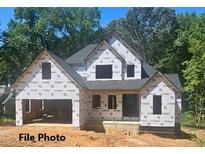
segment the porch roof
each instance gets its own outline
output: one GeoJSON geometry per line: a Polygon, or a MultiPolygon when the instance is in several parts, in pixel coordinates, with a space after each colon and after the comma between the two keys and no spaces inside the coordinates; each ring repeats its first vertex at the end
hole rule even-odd
{"type": "Polygon", "coordinates": [[[145,78],[145,79],[129,80],[124,80],[118,81],[120,80],[104,81],[87,81],[87,82],[88,89],[95,90],[93,89],[97,90],[101,90],[118,89],[127,89],[125,90],[132,89],[140,89],[149,79],[150,78],[145,78]]]}

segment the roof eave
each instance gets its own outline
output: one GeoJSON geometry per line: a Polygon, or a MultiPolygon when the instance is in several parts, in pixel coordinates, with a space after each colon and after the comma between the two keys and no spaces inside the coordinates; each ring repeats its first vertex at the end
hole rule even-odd
{"type": "Polygon", "coordinates": [[[149,78],[149,79],[141,88],[141,89],[146,86],[149,82],[151,80],[158,74],[159,74],[165,78],[174,88],[176,91],[181,92],[182,92],[179,88],[174,85],[170,80],[159,71],[158,71],[154,74],[153,75],[153,76],[149,78]]]}

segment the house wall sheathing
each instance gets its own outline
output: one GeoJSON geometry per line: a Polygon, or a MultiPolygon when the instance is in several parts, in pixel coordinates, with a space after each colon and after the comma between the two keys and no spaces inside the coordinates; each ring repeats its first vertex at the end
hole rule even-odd
{"type": "Polygon", "coordinates": [[[22,106],[23,108],[22,101],[24,99],[41,99],[39,100],[46,99],[72,99],[72,108],[73,116],[72,123],[74,127],[80,127],[79,112],[80,112],[79,107],[80,109],[79,103],[80,105],[80,88],[74,82],[56,63],[52,58],[45,54],[43,54],[40,58],[33,63],[29,70],[27,70],[20,80],[19,80],[15,86],[16,92],[16,125],[23,125],[23,113],[22,106]],[[42,80],[42,62],[50,62],[51,64],[51,79],[49,80],[42,80]]]}
{"type": "MultiPolygon", "coordinates": [[[[175,107],[177,102],[176,103],[176,98],[175,94],[176,90],[160,75],[158,75],[152,79],[140,92],[141,94],[141,126],[145,126],[164,127],[175,127],[176,119],[176,111],[175,107]],[[161,95],[162,97],[162,114],[153,114],[153,95],[161,95]]],[[[177,116],[179,116],[178,113],[177,116]]]]}

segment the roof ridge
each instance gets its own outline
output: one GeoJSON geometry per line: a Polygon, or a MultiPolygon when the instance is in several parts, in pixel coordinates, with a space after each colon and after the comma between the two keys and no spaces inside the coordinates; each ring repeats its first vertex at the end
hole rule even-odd
{"type": "Polygon", "coordinates": [[[120,54],[119,55],[118,51],[113,48],[110,44],[108,44],[110,43],[105,40],[101,41],[89,54],[83,59],[86,60],[86,58],[90,56],[92,53],[93,52],[104,43],[113,51],[114,51],[115,55],[116,53],[117,55],[118,56],[125,61],[124,57],[120,54]]]}

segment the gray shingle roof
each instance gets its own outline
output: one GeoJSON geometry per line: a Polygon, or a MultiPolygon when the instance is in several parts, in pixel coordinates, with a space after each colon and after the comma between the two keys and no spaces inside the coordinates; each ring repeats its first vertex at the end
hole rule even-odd
{"type": "Polygon", "coordinates": [[[151,77],[158,71],[155,69],[147,63],[144,61],[143,62],[142,66],[145,71],[149,77],[151,77]]]}
{"type": "Polygon", "coordinates": [[[111,81],[87,81],[87,83],[88,89],[99,90],[106,90],[119,89],[123,90],[124,89],[126,90],[139,89],[150,79],[148,78],[144,78],[146,79],[130,80],[124,80],[120,81],[115,80],[111,81]]]}
{"type": "Polygon", "coordinates": [[[81,77],[78,73],[73,70],[69,64],[64,61],[66,60],[64,60],[52,53],[48,51],[46,52],[64,69],[80,86],[84,88],[100,90],[107,89],[140,89],[148,80],[148,78],[147,78],[140,80],[125,80],[119,81],[115,80],[111,81],[87,81],[81,77]]]}
{"type": "Polygon", "coordinates": [[[77,64],[84,63],[84,61],[83,61],[94,49],[98,44],[90,44],[88,45],[76,53],[70,57],[66,59],[66,62],[70,64],[77,64]]]}
{"type": "Polygon", "coordinates": [[[173,74],[164,74],[165,77],[173,84],[174,84],[176,88],[177,88],[181,91],[183,91],[183,88],[180,82],[178,74],[171,73],[173,74]]]}
{"type": "MultiPolygon", "coordinates": [[[[144,61],[142,66],[147,74],[148,74],[149,78],[147,78],[139,80],[124,80],[120,81],[116,80],[110,81],[87,81],[81,77],[78,73],[74,71],[70,65],[64,60],[52,53],[48,51],[47,52],[63,69],[70,75],[72,79],[78,83],[82,88],[87,88],[93,90],[91,89],[100,90],[100,89],[102,90],[122,89],[140,89],[149,79],[151,77],[158,71],[144,61]]],[[[179,78],[177,74],[164,74],[167,79],[173,84],[181,91],[183,91],[183,89],[179,80],[179,78]]],[[[85,50],[86,51],[81,51],[83,52],[87,51],[85,50]]],[[[86,56],[86,54],[83,55],[86,56]]]]}
{"type": "MultiPolygon", "coordinates": [[[[143,61],[143,66],[145,71],[149,76],[149,78],[140,79],[132,80],[126,80],[118,81],[120,80],[104,81],[87,81],[83,78],[76,72],[75,72],[69,64],[64,60],[52,53],[48,51],[45,51],[49,54],[70,76],[79,86],[83,88],[87,88],[93,90],[110,90],[114,89],[125,90],[139,89],[142,88],[157,71],[152,67],[146,63],[144,62],[143,61]]],[[[183,90],[179,80],[179,78],[177,74],[165,74],[165,77],[181,91],[183,90]]]]}
{"type": "Polygon", "coordinates": [[[93,52],[97,49],[103,44],[104,44],[109,48],[112,53],[113,51],[113,55],[114,54],[118,57],[124,61],[125,61],[124,57],[123,57],[116,51],[117,50],[113,48],[110,44],[105,41],[103,41],[97,45],[85,58],[84,60],[87,60],[88,58],[92,53],[93,52]]]}
{"type": "Polygon", "coordinates": [[[65,72],[70,75],[73,80],[77,82],[77,85],[78,83],[80,87],[84,88],[88,87],[87,86],[84,79],[76,72],[72,69],[70,65],[66,63],[67,62],[54,54],[48,51],[46,51],[60,66],[65,70],[63,71],[67,71],[65,72]]]}

